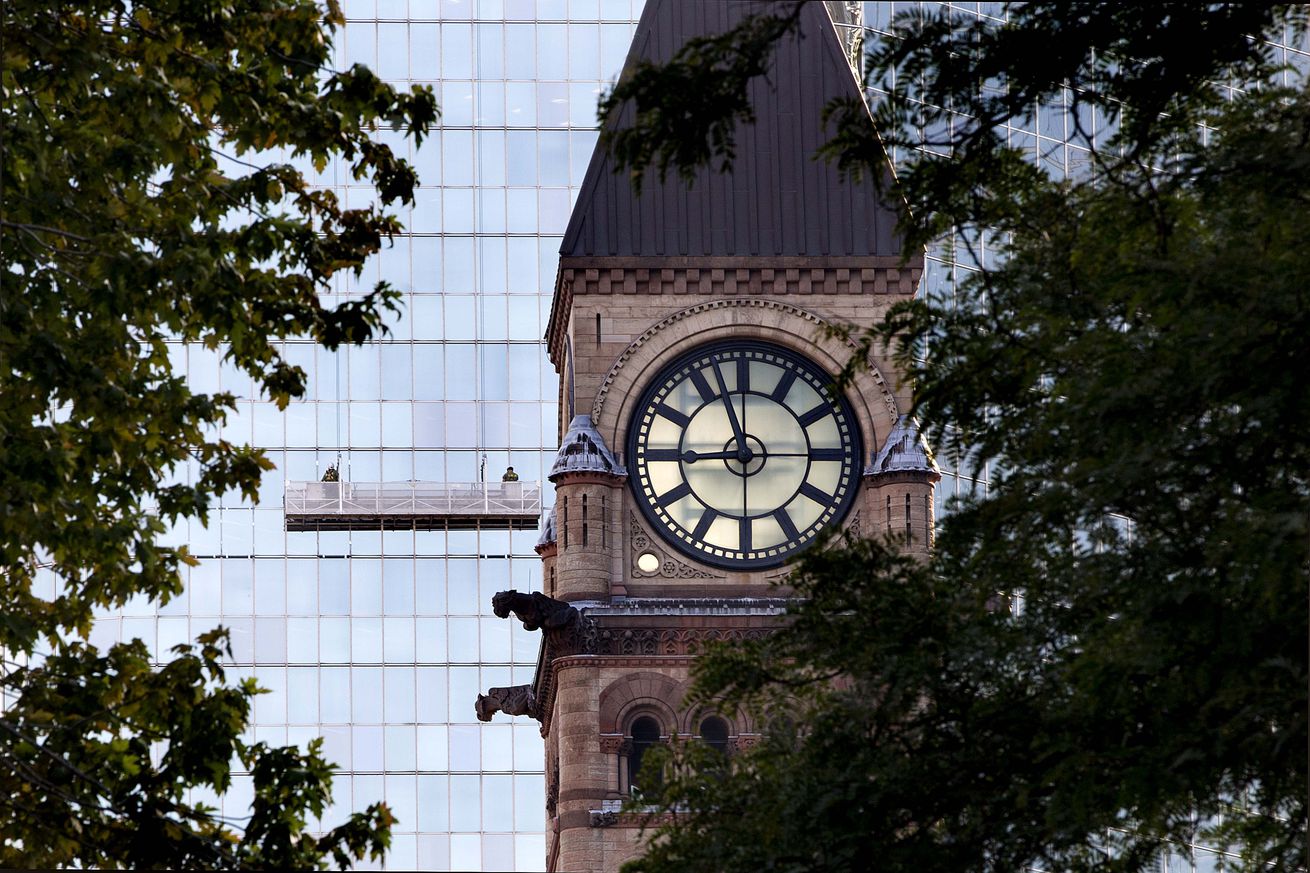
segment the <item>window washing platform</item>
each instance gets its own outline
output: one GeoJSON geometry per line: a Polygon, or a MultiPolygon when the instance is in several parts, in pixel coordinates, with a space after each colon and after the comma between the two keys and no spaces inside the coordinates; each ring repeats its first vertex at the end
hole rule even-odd
{"type": "Polygon", "coordinates": [[[336,482],[286,482],[284,497],[285,524],[288,531],[415,528],[420,529],[456,528],[536,529],[542,510],[542,485],[538,482],[463,483],[420,482],[336,482]]]}

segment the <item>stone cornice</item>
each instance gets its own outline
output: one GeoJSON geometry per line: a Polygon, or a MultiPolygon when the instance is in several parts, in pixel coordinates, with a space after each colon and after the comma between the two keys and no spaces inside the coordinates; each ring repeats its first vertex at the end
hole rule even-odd
{"type": "Polygon", "coordinates": [[[746,616],[770,616],[783,615],[791,607],[801,602],[798,598],[773,597],[769,598],[720,597],[716,598],[690,597],[686,598],[631,598],[626,600],[586,607],[584,611],[587,616],[602,617],[639,615],[680,617],[698,615],[714,615],[719,617],[746,616]]]}
{"type": "Polygon", "coordinates": [[[639,655],[592,655],[582,654],[556,658],[550,668],[556,673],[578,667],[594,668],[599,667],[667,666],[678,667],[685,667],[696,660],[697,655],[671,655],[661,656],[639,655]]]}
{"type": "Polygon", "coordinates": [[[886,484],[915,483],[937,483],[942,477],[940,472],[931,470],[915,471],[907,471],[901,470],[889,472],[877,472],[866,470],[862,477],[864,481],[874,487],[886,484]]]}
{"type": "Polygon", "coordinates": [[[595,471],[565,471],[553,475],[549,478],[558,486],[576,484],[599,484],[614,488],[621,487],[628,479],[627,474],[606,473],[595,471]]]}
{"type": "Polygon", "coordinates": [[[744,295],[778,297],[825,295],[849,295],[910,298],[916,292],[924,264],[921,256],[904,261],[899,255],[867,258],[731,258],[709,259],[673,258],[562,258],[545,337],[550,359],[559,371],[564,367],[565,337],[575,296],[596,295],[694,295],[715,298],[731,298],[744,295]]]}
{"type": "Polygon", "coordinates": [[[773,256],[649,256],[642,257],[596,256],[561,256],[560,270],[600,269],[703,269],[783,269],[792,268],[909,269],[922,267],[923,253],[919,252],[906,257],[900,255],[840,256],[777,255],[773,256]]]}
{"type": "Polygon", "coordinates": [[[657,295],[662,294],[720,296],[761,295],[779,296],[824,294],[833,295],[913,295],[922,272],[921,266],[906,266],[893,257],[888,264],[873,265],[858,262],[841,266],[824,265],[821,259],[798,258],[792,267],[775,261],[749,266],[726,264],[721,266],[639,267],[628,264],[606,268],[571,269],[561,265],[561,279],[571,285],[573,295],[657,295]]]}

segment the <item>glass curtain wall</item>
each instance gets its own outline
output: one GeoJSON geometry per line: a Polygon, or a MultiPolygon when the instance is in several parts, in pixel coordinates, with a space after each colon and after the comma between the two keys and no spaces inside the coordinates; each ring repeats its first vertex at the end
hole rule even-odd
{"type": "MultiPolygon", "coordinates": [[[[404,308],[384,340],[332,354],[310,343],[287,343],[287,357],[310,373],[308,398],[283,412],[259,400],[248,379],[220,363],[221,353],[174,344],[173,361],[199,391],[226,390],[243,398],[222,436],[265,448],[277,469],[266,474],[257,507],[231,498],[205,526],[184,524],[169,535],[201,558],[181,597],[158,609],[144,600],[97,622],[92,640],[99,645],[139,636],[161,654],[221,623],[232,630],[235,678],[252,674],[269,693],[256,699],[251,739],[284,745],[324,737],[326,756],[340,767],[327,826],[380,799],[399,817],[386,866],[393,869],[540,870],[544,867],[544,752],[536,721],[523,717],[476,721],[473,701],[486,688],[530,682],[540,638],[489,612],[493,592],[541,589],[535,529],[286,531],[281,507],[285,481],[318,480],[335,463],[342,481],[496,482],[510,464],[525,483],[539,480],[556,452],[557,380],[541,342],[556,275],[559,242],[595,143],[597,95],[621,68],[642,3],[635,0],[344,0],[347,25],[336,38],[337,65],[365,64],[397,86],[432,85],[442,109],[442,122],[417,150],[398,135],[381,134],[422,176],[414,207],[399,214],[407,229],[355,278],[342,278],[334,291],[343,300],[383,279],[404,294],[404,308]]],[[[353,208],[368,205],[374,194],[337,163],[309,176],[353,208]]],[[[211,799],[226,816],[243,817],[251,800],[249,777],[238,776],[224,800],[211,799]]]]}

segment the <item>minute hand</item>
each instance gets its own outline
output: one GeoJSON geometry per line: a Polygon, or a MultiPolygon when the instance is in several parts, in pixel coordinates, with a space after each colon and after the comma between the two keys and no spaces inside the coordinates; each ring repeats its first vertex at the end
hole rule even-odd
{"type": "Polygon", "coordinates": [[[721,393],[721,397],[727,409],[729,420],[739,451],[746,451],[748,448],[746,444],[744,431],[737,417],[736,411],[729,396],[724,378],[720,369],[718,359],[713,357],[711,361],[721,393]]]}

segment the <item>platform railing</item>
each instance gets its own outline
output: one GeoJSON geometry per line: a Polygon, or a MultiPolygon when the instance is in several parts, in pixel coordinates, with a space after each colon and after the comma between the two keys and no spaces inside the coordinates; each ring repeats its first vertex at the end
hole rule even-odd
{"type": "Polygon", "coordinates": [[[288,481],[285,486],[284,509],[288,517],[348,518],[352,516],[371,517],[520,517],[534,519],[542,512],[542,485],[538,482],[451,483],[415,481],[405,482],[355,482],[288,481]]]}

